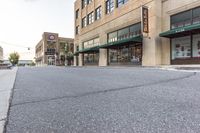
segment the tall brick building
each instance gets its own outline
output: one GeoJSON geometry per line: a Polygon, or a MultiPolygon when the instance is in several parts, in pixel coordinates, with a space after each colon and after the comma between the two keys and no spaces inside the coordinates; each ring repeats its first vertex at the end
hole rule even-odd
{"type": "Polygon", "coordinates": [[[76,0],[74,12],[75,12],[75,50],[76,56],[74,57],[75,65],[97,65],[101,66],[116,65],[133,65],[154,66],[159,65],[182,64],[200,64],[200,0],[76,0]],[[146,16],[142,12],[142,8],[147,9],[146,16]],[[145,26],[148,26],[147,32],[144,30],[145,26]]]}

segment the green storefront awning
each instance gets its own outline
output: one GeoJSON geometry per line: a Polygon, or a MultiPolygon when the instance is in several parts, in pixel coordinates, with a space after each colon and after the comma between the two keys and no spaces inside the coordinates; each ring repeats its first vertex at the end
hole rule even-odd
{"type": "Polygon", "coordinates": [[[194,24],[196,25],[191,25],[177,28],[164,32],[159,34],[160,37],[163,37],[172,38],[181,36],[188,35],[194,32],[194,33],[198,31],[199,33],[200,29],[200,24],[194,24]]]}
{"type": "Polygon", "coordinates": [[[77,52],[80,53],[86,53],[99,52],[99,46],[96,46],[94,47],[83,49],[77,52]]]}
{"type": "Polygon", "coordinates": [[[129,42],[142,43],[142,39],[143,40],[141,35],[138,35],[140,36],[136,36],[131,38],[121,40],[114,42],[109,43],[99,46],[101,48],[106,48],[114,46],[120,46],[121,45],[129,42]]]}

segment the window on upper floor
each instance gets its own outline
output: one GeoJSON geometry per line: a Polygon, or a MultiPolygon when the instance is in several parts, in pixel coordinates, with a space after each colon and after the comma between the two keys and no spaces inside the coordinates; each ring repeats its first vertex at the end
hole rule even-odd
{"type": "Polygon", "coordinates": [[[77,36],[79,33],[79,26],[76,26],[76,31],[75,32],[77,36]]]}
{"type": "Polygon", "coordinates": [[[107,0],[106,3],[106,14],[108,14],[114,10],[114,0],[107,0]]]}
{"type": "Polygon", "coordinates": [[[91,2],[94,0],[82,0],[82,9],[87,6],[87,4],[93,3],[91,2]]]}
{"type": "Polygon", "coordinates": [[[94,12],[92,12],[88,14],[87,18],[88,20],[87,19],[88,24],[87,22],[88,25],[93,23],[94,21],[94,12]]]}
{"type": "Polygon", "coordinates": [[[137,23],[137,24],[132,25],[125,28],[123,28],[119,30],[109,33],[108,34],[108,41],[109,43],[118,41],[134,37],[141,35],[141,23],[137,23]]]}
{"type": "Polygon", "coordinates": [[[79,15],[79,9],[77,9],[76,12],[76,19],[78,19],[79,15]]]}
{"type": "Polygon", "coordinates": [[[82,0],[82,9],[87,6],[88,0],[82,0]]]}
{"type": "Polygon", "coordinates": [[[65,49],[65,47],[66,43],[64,42],[60,42],[60,49],[63,49],[61,50],[65,49]]]}
{"type": "Polygon", "coordinates": [[[192,15],[191,11],[192,10],[188,11],[185,12],[181,13],[180,13],[176,15],[173,15],[171,18],[171,27],[172,29],[185,26],[191,25],[191,13],[192,15]]]}
{"type": "Polygon", "coordinates": [[[193,10],[193,24],[199,24],[200,22],[200,7],[193,10]]]}
{"type": "Polygon", "coordinates": [[[100,45],[100,41],[99,37],[97,38],[96,38],[83,42],[83,49],[89,48],[93,47],[98,46],[100,45]]]}
{"type": "Polygon", "coordinates": [[[87,20],[85,16],[83,19],[82,17],[82,28],[86,27],[87,25],[87,20]]]}
{"type": "Polygon", "coordinates": [[[130,37],[134,37],[140,35],[141,35],[141,23],[137,23],[139,24],[135,24],[130,27],[130,37]]]}
{"type": "Polygon", "coordinates": [[[117,0],[117,7],[119,7],[127,2],[129,0],[117,0]]]}
{"type": "Polygon", "coordinates": [[[118,31],[118,40],[121,40],[129,38],[129,27],[122,29],[118,31]]]}
{"type": "Polygon", "coordinates": [[[118,40],[117,34],[118,34],[116,30],[115,32],[109,33],[108,36],[108,41],[109,43],[114,42],[118,40]]]}
{"type": "Polygon", "coordinates": [[[88,4],[92,3],[93,0],[88,0],[88,4]]]}
{"type": "Polygon", "coordinates": [[[99,7],[95,9],[95,20],[99,20],[101,17],[101,6],[99,6],[99,7]]]}
{"type": "Polygon", "coordinates": [[[171,29],[182,27],[194,24],[200,24],[200,7],[192,9],[191,9],[187,11],[182,12],[171,16],[171,29]]]}

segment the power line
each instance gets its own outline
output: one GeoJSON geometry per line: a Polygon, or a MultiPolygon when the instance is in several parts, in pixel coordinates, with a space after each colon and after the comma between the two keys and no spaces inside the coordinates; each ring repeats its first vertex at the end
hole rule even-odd
{"type": "Polygon", "coordinates": [[[33,47],[30,47],[20,45],[6,42],[4,41],[0,41],[0,43],[12,46],[16,47],[27,48],[29,50],[32,48],[33,50],[33,47]]]}

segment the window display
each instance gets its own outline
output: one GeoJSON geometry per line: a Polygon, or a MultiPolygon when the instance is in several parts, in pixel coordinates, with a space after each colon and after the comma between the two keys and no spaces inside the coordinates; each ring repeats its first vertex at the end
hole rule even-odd
{"type": "Polygon", "coordinates": [[[138,64],[136,65],[141,64],[142,58],[142,45],[128,45],[130,46],[125,46],[119,47],[115,49],[109,49],[109,55],[110,59],[109,62],[112,63],[123,63],[136,64],[138,64]]]}
{"type": "Polygon", "coordinates": [[[84,63],[87,64],[97,64],[99,59],[99,53],[87,53],[89,54],[84,54],[84,63]]]}
{"type": "Polygon", "coordinates": [[[110,58],[110,62],[117,62],[118,61],[117,56],[118,58],[118,50],[116,49],[111,49],[109,50],[110,54],[109,52],[110,58]]]}
{"type": "Polygon", "coordinates": [[[200,34],[196,34],[198,35],[193,35],[193,57],[200,57],[200,34]]]}
{"type": "Polygon", "coordinates": [[[172,59],[185,58],[191,57],[191,41],[190,36],[188,36],[184,37],[176,38],[172,39],[172,59]]]}

